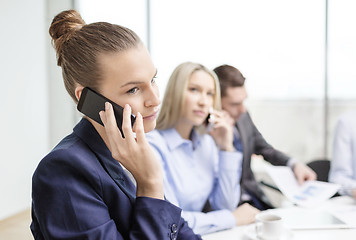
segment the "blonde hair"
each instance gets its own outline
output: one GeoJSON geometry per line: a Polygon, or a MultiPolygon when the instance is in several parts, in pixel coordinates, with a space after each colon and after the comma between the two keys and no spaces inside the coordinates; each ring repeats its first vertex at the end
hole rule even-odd
{"type": "Polygon", "coordinates": [[[188,83],[190,79],[192,74],[197,71],[203,71],[209,74],[214,80],[215,89],[215,93],[213,99],[213,105],[214,109],[221,110],[220,89],[220,85],[217,77],[215,73],[204,66],[202,64],[190,62],[184,62],[176,67],[169,79],[168,83],[166,87],[165,93],[158,118],[157,117],[156,129],[162,130],[174,127],[174,126],[177,121],[181,116],[184,105],[184,98],[188,83]]]}

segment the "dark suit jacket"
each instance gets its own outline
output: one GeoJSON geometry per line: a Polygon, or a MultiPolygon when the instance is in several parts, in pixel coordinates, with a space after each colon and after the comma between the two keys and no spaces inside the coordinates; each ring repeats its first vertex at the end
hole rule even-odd
{"type": "Polygon", "coordinates": [[[272,207],[272,205],[258,185],[256,181],[253,173],[251,169],[251,155],[253,154],[262,155],[264,159],[274,165],[286,165],[290,157],[279,151],[275,149],[269,144],[265,140],[254,124],[248,112],[243,114],[242,114],[236,124],[236,126],[239,132],[243,150],[243,162],[241,182],[241,188],[246,190],[251,193],[260,200],[266,204],[272,207]]]}
{"type": "Polygon", "coordinates": [[[39,164],[33,176],[32,189],[32,218],[31,229],[35,239],[106,239],[201,239],[200,236],[196,236],[181,217],[181,209],[165,201],[146,197],[135,197],[135,187],[118,162],[112,158],[111,154],[98,133],[89,121],[82,119],[74,129],[74,132],[62,140],[39,164]]]}

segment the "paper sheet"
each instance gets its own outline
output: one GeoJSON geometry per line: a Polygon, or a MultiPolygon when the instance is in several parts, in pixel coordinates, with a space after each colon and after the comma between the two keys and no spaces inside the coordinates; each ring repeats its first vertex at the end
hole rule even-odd
{"type": "Polygon", "coordinates": [[[268,174],[270,175],[276,185],[287,198],[292,202],[300,206],[307,207],[311,207],[316,206],[321,203],[333,196],[339,189],[340,185],[332,183],[317,181],[307,181],[300,185],[298,184],[297,180],[292,171],[289,167],[283,166],[268,166],[267,169],[268,174]]]}

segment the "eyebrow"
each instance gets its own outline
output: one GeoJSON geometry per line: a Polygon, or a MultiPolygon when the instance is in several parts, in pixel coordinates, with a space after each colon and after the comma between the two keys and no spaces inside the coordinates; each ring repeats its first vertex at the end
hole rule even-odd
{"type": "MultiPolygon", "coordinates": [[[[120,86],[121,88],[125,87],[129,85],[135,85],[145,83],[142,81],[130,81],[132,82],[128,82],[120,86]]],[[[157,67],[154,75],[152,78],[152,79],[156,77],[157,73],[157,67]]]]}

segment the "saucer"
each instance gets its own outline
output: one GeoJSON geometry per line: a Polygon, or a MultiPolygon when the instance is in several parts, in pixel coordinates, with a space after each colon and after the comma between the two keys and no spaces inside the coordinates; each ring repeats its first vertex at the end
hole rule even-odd
{"type": "MultiPolygon", "coordinates": [[[[253,240],[276,240],[278,239],[258,237],[256,233],[255,226],[254,224],[245,229],[244,235],[248,238],[246,239],[253,240]]],[[[282,235],[278,240],[287,240],[293,239],[293,235],[292,231],[288,229],[284,229],[282,233],[282,235]]]]}

